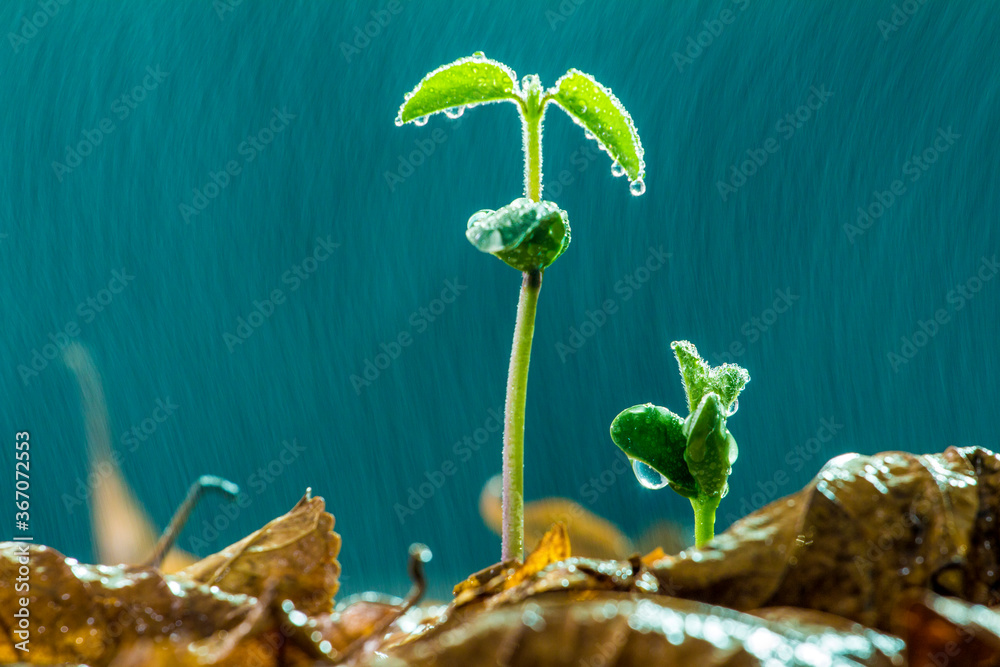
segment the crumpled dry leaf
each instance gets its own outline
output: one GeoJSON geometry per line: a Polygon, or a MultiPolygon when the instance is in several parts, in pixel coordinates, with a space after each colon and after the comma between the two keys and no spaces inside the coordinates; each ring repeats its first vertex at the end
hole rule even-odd
{"type": "Polygon", "coordinates": [[[270,602],[292,603],[299,610],[330,610],[337,587],[339,538],[332,530],[334,517],[325,512],[322,498],[306,495],[291,511],[240,542],[194,565],[191,571],[166,576],[156,568],[125,566],[83,565],[46,546],[0,542],[0,608],[18,610],[21,596],[29,599],[31,642],[28,654],[14,648],[19,639],[6,619],[0,619],[0,664],[29,659],[31,664],[76,663],[105,666],[122,651],[135,649],[142,656],[142,642],[169,639],[167,650],[156,650],[156,659],[168,664],[245,665],[251,659],[261,665],[273,664],[279,647],[297,641],[307,649],[315,648],[286,627],[297,627],[270,602]],[[15,590],[21,559],[26,559],[30,570],[30,592],[15,590]]]}
{"type": "Polygon", "coordinates": [[[547,566],[568,559],[571,554],[571,548],[566,528],[563,524],[557,523],[543,536],[534,550],[528,555],[523,564],[518,562],[503,563],[490,567],[471,576],[463,582],[455,586],[454,592],[457,597],[453,606],[457,607],[514,588],[535,576],[547,566]]]}
{"type": "Polygon", "coordinates": [[[845,667],[863,665],[886,667],[902,664],[903,641],[872,631],[862,635],[825,628],[821,633],[811,626],[778,623],[730,610],[691,601],[665,597],[638,599],[622,593],[555,593],[508,605],[450,618],[415,641],[381,648],[379,652],[408,665],[481,665],[571,667],[582,665],[613,665],[617,667],[660,665],[695,665],[699,667],[772,665],[845,667]]]}
{"type": "Polygon", "coordinates": [[[942,454],[919,456],[898,451],[870,456],[846,455],[830,461],[810,484],[800,492],[774,502],[739,521],[703,548],[658,560],[651,568],[663,589],[673,595],[743,610],[772,606],[792,606],[830,612],[881,630],[889,630],[891,611],[906,591],[934,590],[956,596],[973,603],[997,604],[1000,569],[997,559],[1000,494],[1000,457],[984,448],[950,448],[942,454]]]}
{"type": "Polygon", "coordinates": [[[28,660],[33,664],[50,664],[67,662],[106,665],[122,647],[146,637],[172,637],[185,643],[207,638],[219,630],[235,628],[252,611],[257,601],[249,596],[229,593],[165,575],[154,569],[98,565],[82,565],[50,548],[38,545],[22,546],[15,543],[0,543],[0,608],[11,610],[20,608],[19,597],[28,596],[30,617],[30,653],[14,649],[18,639],[6,619],[0,622],[0,664],[28,660]],[[20,559],[26,556],[30,570],[30,592],[17,592],[14,587],[20,559]]]}
{"type": "Polygon", "coordinates": [[[334,597],[339,587],[340,566],[336,559],[341,545],[340,537],[333,531],[334,517],[325,511],[322,497],[312,497],[307,493],[289,513],[270,522],[259,530],[240,541],[176,573],[176,577],[218,587],[227,591],[259,596],[271,582],[277,582],[275,594],[278,599],[291,600],[300,611],[309,615],[332,611],[334,597]]]}
{"type": "Polygon", "coordinates": [[[992,667],[1000,665],[1000,612],[980,605],[972,605],[954,598],[947,598],[927,592],[909,596],[900,602],[893,619],[894,633],[907,641],[908,667],[941,667],[945,665],[967,665],[971,667],[992,667]]]}

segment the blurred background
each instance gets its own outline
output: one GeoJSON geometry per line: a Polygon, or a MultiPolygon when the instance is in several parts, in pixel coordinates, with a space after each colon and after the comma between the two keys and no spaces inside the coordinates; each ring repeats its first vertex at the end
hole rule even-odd
{"type": "MultiPolygon", "coordinates": [[[[193,514],[179,546],[201,557],[234,542],[290,508],[308,487],[325,498],[342,538],[343,591],[406,591],[405,548],[420,540],[436,553],[428,571],[437,592],[499,558],[499,541],[478,515],[479,490],[501,468],[501,433],[493,426],[502,406],[520,276],[464,239],[465,222],[475,210],[502,206],[522,194],[521,128],[514,107],[502,103],[473,109],[456,120],[438,114],[424,127],[393,125],[399,104],[427,71],[478,50],[550,85],[571,66],[589,73],[613,90],[633,116],[645,149],[647,192],[638,198],[562,111],[550,106],[544,127],[544,195],[569,212],[573,245],[544,275],[527,396],[525,487],[527,498],[568,497],[635,536],[659,519],[690,523],[689,503],[670,491],[639,486],[608,437],[609,422],[625,407],[650,401],[684,413],[684,396],[669,342],[690,338],[712,364],[736,361],[753,376],[728,426],[741,446],[717,528],[804,485],[834,455],[897,449],[924,453],[972,443],[996,449],[998,278],[1000,20],[991,2],[576,0],[542,2],[154,0],[10,0],[1,6],[0,301],[3,307],[0,384],[1,489],[13,488],[14,433],[31,432],[33,537],[85,562],[95,558],[87,504],[101,480],[88,477],[87,438],[80,386],[57,348],[76,341],[88,348],[103,379],[109,429],[123,475],[154,522],[162,528],[198,474],[217,473],[244,487],[244,508],[208,498],[193,514]]],[[[12,509],[0,540],[13,534],[12,509]]]]}

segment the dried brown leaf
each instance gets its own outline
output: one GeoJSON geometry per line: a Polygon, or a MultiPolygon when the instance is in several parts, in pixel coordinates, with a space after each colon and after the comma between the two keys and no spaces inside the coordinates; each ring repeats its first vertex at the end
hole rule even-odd
{"type": "Polygon", "coordinates": [[[920,456],[893,451],[873,456],[845,455],[830,462],[808,486],[796,494],[774,502],[739,521],[703,548],[657,561],[650,570],[670,594],[743,610],[772,606],[792,606],[829,612],[883,630],[888,630],[891,611],[904,593],[916,590],[939,590],[977,604],[996,603],[998,533],[997,511],[1000,500],[1000,456],[981,448],[948,449],[944,454],[920,456]]]}
{"type": "Polygon", "coordinates": [[[272,581],[277,581],[276,598],[291,600],[300,611],[309,615],[331,611],[334,597],[339,587],[340,566],[336,559],[341,545],[340,537],[333,531],[334,517],[325,511],[322,497],[310,497],[308,492],[290,512],[273,520],[259,530],[240,541],[176,573],[176,577],[208,585],[215,585],[228,592],[259,596],[272,581]]]}

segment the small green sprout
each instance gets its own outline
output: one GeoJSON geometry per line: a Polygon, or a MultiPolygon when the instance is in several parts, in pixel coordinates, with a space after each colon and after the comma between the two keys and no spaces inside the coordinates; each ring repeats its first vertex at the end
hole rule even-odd
{"type": "Polygon", "coordinates": [[[645,192],[643,150],[631,117],[611,91],[586,74],[572,68],[549,89],[543,90],[538,75],[526,75],[519,83],[512,69],[478,52],[429,72],[412,92],[407,94],[395,120],[397,127],[410,122],[424,126],[430,115],[442,112],[455,119],[467,108],[494,102],[514,102],[521,118],[524,159],[524,195],[498,210],[480,210],[468,220],[466,236],[478,250],[494,255],[523,274],[509,369],[505,413],[503,465],[504,478],[502,560],[523,559],[523,438],[528,368],[537,302],[543,271],[568,248],[571,236],[568,215],[554,203],[542,200],[542,119],[549,102],[563,109],[613,159],[612,175],[629,177],[631,194],[638,196],[645,192]]]}
{"type": "Polygon", "coordinates": [[[750,379],[748,372],[734,363],[712,368],[702,359],[694,345],[687,341],[677,341],[671,345],[677,359],[687,396],[689,416],[685,419],[665,408],[650,404],[638,405],[621,412],[611,424],[611,439],[631,459],[638,479],[645,487],[658,488],[668,485],[679,494],[688,498],[694,508],[696,545],[701,546],[713,538],[716,510],[721,500],[728,492],[728,477],[738,454],[737,444],[726,426],[727,418],[737,411],[739,394],[750,379]]]}

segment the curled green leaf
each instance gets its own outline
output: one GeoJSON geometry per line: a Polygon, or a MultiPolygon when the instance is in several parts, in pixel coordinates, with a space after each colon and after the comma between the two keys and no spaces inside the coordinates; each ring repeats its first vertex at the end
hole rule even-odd
{"type": "Polygon", "coordinates": [[[571,235],[567,214],[551,201],[534,202],[526,198],[518,198],[508,205],[497,210],[482,210],[470,217],[466,234],[469,241],[480,251],[493,254],[512,267],[523,272],[541,270],[552,264],[566,249],[570,243],[571,235]]]}
{"type": "Polygon", "coordinates": [[[720,397],[713,391],[704,396],[696,410],[688,418],[686,426],[687,438],[684,459],[691,475],[696,481],[700,495],[720,498],[725,496],[728,491],[728,478],[737,455],[736,443],[726,428],[726,419],[727,411],[720,397]]]}
{"type": "Polygon", "coordinates": [[[684,456],[687,438],[684,432],[684,420],[666,408],[647,403],[624,410],[613,421],[610,429],[613,442],[633,461],[640,461],[650,466],[664,477],[673,490],[684,497],[694,498],[697,494],[696,481],[689,471],[684,456]]]}
{"type": "Polygon", "coordinates": [[[406,95],[396,119],[397,125],[423,118],[431,114],[455,108],[462,109],[467,106],[506,100],[515,101],[519,99],[516,90],[516,74],[504,64],[477,54],[471,57],[462,58],[442,66],[426,75],[414,89],[406,95]]]}
{"type": "MultiPolygon", "coordinates": [[[[559,79],[547,97],[567,112],[574,121],[593,134],[602,147],[628,176],[634,185],[641,184],[645,174],[644,152],[634,123],[630,115],[615,95],[591,76],[576,69],[571,69],[559,79]]],[[[633,194],[642,194],[634,189],[633,194]]]]}

